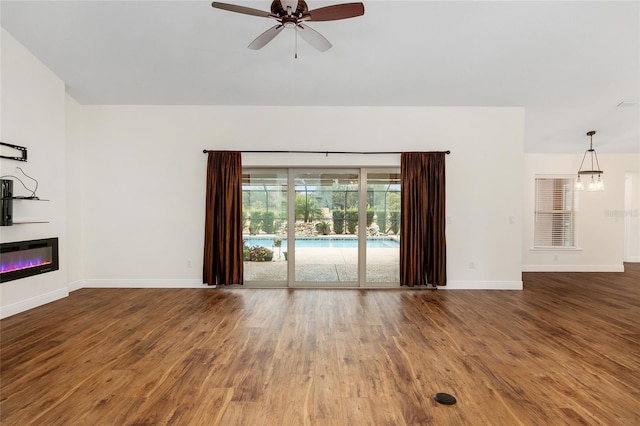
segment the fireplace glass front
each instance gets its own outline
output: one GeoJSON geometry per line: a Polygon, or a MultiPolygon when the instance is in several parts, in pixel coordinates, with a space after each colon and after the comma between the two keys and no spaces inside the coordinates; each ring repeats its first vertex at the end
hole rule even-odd
{"type": "Polygon", "coordinates": [[[59,269],[58,252],[58,238],[49,238],[45,239],[5,243],[0,244],[0,282],[4,282],[52,271],[59,269]]]}

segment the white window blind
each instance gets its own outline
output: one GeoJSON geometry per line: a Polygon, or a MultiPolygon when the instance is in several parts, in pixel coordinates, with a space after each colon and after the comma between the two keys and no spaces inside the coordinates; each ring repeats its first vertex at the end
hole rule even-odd
{"type": "Polygon", "coordinates": [[[575,221],[576,217],[574,197],[574,178],[562,178],[536,177],[536,186],[534,241],[534,247],[564,248],[575,247],[575,221]]]}

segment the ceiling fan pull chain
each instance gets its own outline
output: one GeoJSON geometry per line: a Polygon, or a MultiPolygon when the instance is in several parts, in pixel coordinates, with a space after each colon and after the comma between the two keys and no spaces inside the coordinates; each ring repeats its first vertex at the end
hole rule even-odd
{"type": "Polygon", "coordinates": [[[297,59],[298,57],[297,51],[298,39],[298,32],[297,28],[294,29],[295,33],[295,53],[294,58],[297,59]]]}

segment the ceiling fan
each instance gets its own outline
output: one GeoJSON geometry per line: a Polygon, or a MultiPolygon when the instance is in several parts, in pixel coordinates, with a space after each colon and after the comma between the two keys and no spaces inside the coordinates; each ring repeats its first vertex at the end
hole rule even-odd
{"type": "Polygon", "coordinates": [[[305,0],[274,0],[271,5],[271,11],[269,12],[247,7],[219,2],[213,2],[211,7],[233,12],[274,19],[279,23],[264,32],[249,44],[248,48],[256,50],[260,49],[270,42],[285,28],[294,28],[299,35],[312,46],[321,51],[325,51],[332,47],[331,43],[322,35],[304,23],[308,22],[331,21],[345,19],[364,15],[364,3],[347,3],[323,7],[313,10],[309,10],[305,0]]]}

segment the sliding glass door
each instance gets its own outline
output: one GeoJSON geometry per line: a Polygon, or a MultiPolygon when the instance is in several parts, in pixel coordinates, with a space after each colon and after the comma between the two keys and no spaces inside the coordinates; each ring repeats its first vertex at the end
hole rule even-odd
{"type": "Polygon", "coordinates": [[[358,242],[359,170],[326,170],[318,171],[308,170],[300,171],[296,170],[294,174],[295,189],[294,268],[294,283],[298,286],[358,286],[358,242]]]}
{"type": "Polygon", "coordinates": [[[245,284],[250,286],[305,287],[386,287],[399,285],[399,241],[400,193],[399,170],[374,168],[334,169],[263,169],[243,170],[243,206],[245,254],[245,284]]]}
{"type": "Polygon", "coordinates": [[[284,286],[288,285],[287,259],[286,245],[288,205],[288,171],[284,169],[257,169],[253,170],[243,170],[242,186],[243,204],[244,277],[245,282],[266,285],[284,286]]]}
{"type": "Polygon", "coordinates": [[[399,233],[400,225],[400,176],[398,170],[372,170],[366,174],[367,208],[366,270],[366,282],[368,286],[399,283],[399,247],[400,237],[399,233]]]}

